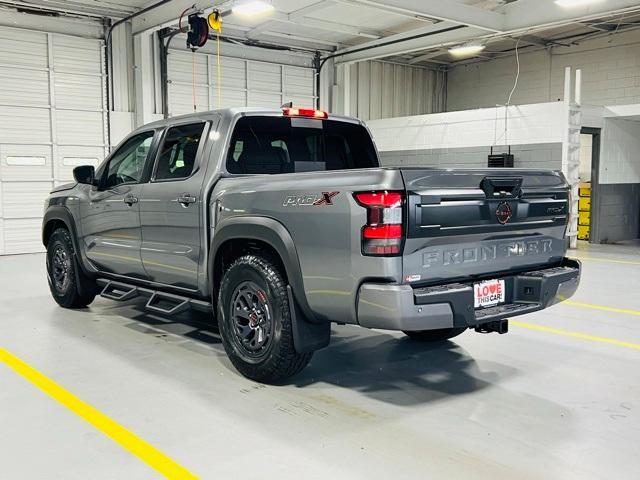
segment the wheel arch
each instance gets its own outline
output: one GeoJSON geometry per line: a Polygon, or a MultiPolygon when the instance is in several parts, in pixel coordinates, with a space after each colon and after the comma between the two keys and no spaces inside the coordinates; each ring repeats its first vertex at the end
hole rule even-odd
{"type": "Polygon", "coordinates": [[[306,297],[301,268],[294,242],[289,232],[281,223],[274,219],[266,217],[243,216],[222,220],[216,227],[211,243],[208,276],[213,297],[211,302],[216,303],[217,285],[219,285],[222,270],[221,265],[225,253],[230,245],[254,242],[256,246],[266,245],[271,252],[277,255],[276,261],[280,262],[287,281],[291,288],[297,304],[305,318],[311,323],[324,323],[323,319],[319,319],[309,306],[306,297]]]}
{"type": "Polygon", "coordinates": [[[83,252],[80,248],[75,221],[71,213],[66,207],[60,206],[51,206],[46,211],[43,219],[42,228],[42,241],[44,246],[47,247],[49,239],[55,230],[60,227],[64,227],[69,231],[77,260],[85,275],[91,275],[85,264],[83,252]]]}
{"type": "Polygon", "coordinates": [[[77,243],[76,228],[74,220],[70,212],[65,207],[55,206],[53,207],[49,207],[45,213],[42,225],[42,241],[44,246],[46,247],[51,236],[55,230],[60,227],[66,228],[71,234],[74,247],[77,251],[77,243]]]}

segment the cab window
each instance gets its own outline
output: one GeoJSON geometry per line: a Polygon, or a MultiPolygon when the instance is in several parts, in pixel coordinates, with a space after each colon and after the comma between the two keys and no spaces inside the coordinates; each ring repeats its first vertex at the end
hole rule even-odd
{"type": "Polygon", "coordinates": [[[226,161],[226,166],[229,173],[244,174],[271,174],[365,168],[378,166],[377,154],[367,130],[361,125],[341,121],[283,117],[249,116],[239,119],[233,133],[226,161]]]}
{"type": "Polygon", "coordinates": [[[137,183],[141,180],[144,168],[153,139],[154,131],[139,133],[127,140],[113,155],[110,159],[106,167],[104,175],[103,188],[112,188],[118,185],[128,183],[137,183]]]}
{"type": "Polygon", "coordinates": [[[197,152],[205,125],[204,121],[199,123],[182,125],[169,128],[166,133],[164,140],[159,152],[154,180],[174,180],[188,178],[193,172],[195,167],[197,152]]]}

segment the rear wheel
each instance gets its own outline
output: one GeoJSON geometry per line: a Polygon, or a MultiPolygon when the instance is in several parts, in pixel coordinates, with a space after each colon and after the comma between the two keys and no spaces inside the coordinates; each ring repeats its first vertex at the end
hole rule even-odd
{"type": "Polygon", "coordinates": [[[403,331],[407,336],[414,340],[425,342],[436,342],[448,340],[461,334],[467,329],[465,328],[447,328],[443,329],[439,329],[419,331],[403,331]]]}
{"type": "Polygon", "coordinates": [[[83,308],[89,305],[95,298],[96,288],[95,282],[86,276],[79,267],[70,233],[66,228],[58,228],[53,233],[48,241],[47,252],[47,263],[48,281],[51,293],[55,301],[61,306],[67,308],[83,308]]]}
{"type": "Polygon", "coordinates": [[[220,288],[218,302],[218,322],[224,348],[231,361],[238,371],[250,379],[266,383],[278,383],[299,372],[308,364],[313,352],[300,354],[294,349],[291,313],[285,281],[275,264],[264,258],[254,255],[246,255],[237,259],[224,274],[220,288]]]}

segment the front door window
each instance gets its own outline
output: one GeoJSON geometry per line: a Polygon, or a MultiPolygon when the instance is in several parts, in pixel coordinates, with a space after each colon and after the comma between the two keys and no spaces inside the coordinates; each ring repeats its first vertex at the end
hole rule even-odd
{"type": "Polygon", "coordinates": [[[146,160],[153,140],[154,132],[150,131],[139,134],[132,137],[123,144],[112,156],[106,169],[103,187],[110,188],[127,183],[137,183],[141,180],[146,160]]]}

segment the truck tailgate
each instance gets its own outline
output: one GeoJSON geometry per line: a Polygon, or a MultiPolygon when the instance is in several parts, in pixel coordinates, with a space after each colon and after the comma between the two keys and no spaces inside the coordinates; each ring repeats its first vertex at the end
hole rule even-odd
{"type": "Polygon", "coordinates": [[[568,187],[564,178],[559,172],[512,169],[493,169],[489,170],[401,168],[407,194],[407,228],[403,259],[403,277],[406,283],[425,285],[490,278],[501,275],[560,263],[566,250],[565,232],[568,208],[568,187]]]}

